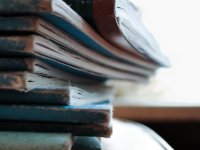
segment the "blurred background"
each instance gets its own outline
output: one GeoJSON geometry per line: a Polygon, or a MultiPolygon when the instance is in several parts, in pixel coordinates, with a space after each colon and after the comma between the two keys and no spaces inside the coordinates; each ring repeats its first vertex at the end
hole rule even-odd
{"type": "MultiPolygon", "coordinates": [[[[141,13],[141,17],[143,21],[146,26],[152,33],[155,37],[159,43],[163,53],[168,56],[171,62],[171,68],[162,69],[158,70],[156,76],[151,80],[150,84],[144,85],[139,85],[131,83],[120,83],[119,89],[118,96],[123,96],[124,100],[128,100],[128,99],[141,101],[145,100],[169,102],[169,101],[174,103],[179,101],[187,103],[200,103],[200,91],[199,93],[200,85],[200,66],[200,16],[200,1],[196,0],[170,0],[166,1],[162,0],[130,0],[138,6],[141,13]]],[[[117,83],[114,84],[118,85],[117,83]]]]}
{"type": "Polygon", "coordinates": [[[117,89],[117,97],[115,101],[115,116],[118,117],[127,119],[145,124],[162,136],[174,149],[197,149],[200,145],[200,77],[200,17],[200,0],[131,0],[140,10],[142,19],[147,28],[151,31],[159,43],[164,54],[168,56],[171,62],[171,67],[169,68],[159,70],[154,78],[152,78],[149,84],[145,85],[130,83],[113,82],[117,89]]]}

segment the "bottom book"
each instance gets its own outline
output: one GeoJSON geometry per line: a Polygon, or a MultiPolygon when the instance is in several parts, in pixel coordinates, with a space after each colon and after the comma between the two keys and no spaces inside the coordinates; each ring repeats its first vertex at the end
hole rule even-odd
{"type": "Polygon", "coordinates": [[[5,132],[0,132],[0,149],[3,150],[71,150],[71,148],[73,141],[71,134],[61,133],[45,133],[25,132],[7,132],[3,131],[5,132]]]}
{"type": "Polygon", "coordinates": [[[82,137],[77,137],[73,138],[71,134],[63,133],[47,133],[27,132],[10,132],[2,131],[4,132],[0,132],[0,149],[3,150],[101,150],[101,145],[100,140],[96,137],[86,137],[88,136],[82,137]]]}

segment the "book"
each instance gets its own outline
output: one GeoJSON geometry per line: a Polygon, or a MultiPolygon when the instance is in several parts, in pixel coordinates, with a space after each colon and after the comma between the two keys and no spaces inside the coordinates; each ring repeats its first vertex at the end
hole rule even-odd
{"type": "Polygon", "coordinates": [[[11,90],[0,89],[0,103],[3,104],[31,104],[62,105],[67,105],[65,104],[74,105],[80,105],[95,104],[99,103],[112,101],[114,97],[115,90],[112,88],[108,86],[104,85],[84,85],[70,84],[66,87],[64,88],[38,89],[34,89],[27,91],[22,91],[9,89],[11,90]]]}
{"type": "Polygon", "coordinates": [[[35,105],[33,104],[38,104],[45,105],[43,104],[54,105],[65,105],[70,103],[69,100],[69,92],[67,88],[62,88],[64,89],[37,89],[31,90],[27,92],[23,91],[11,90],[0,90],[0,103],[3,104],[30,104],[35,105]]]}
{"type": "MultiPolygon", "coordinates": [[[[141,65],[146,68],[152,67],[156,69],[159,65],[148,60],[146,60],[139,56],[134,54],[129,53],[118,48],[114,46],[105,40],[94,31],[85,21],[66,4],[63,1],[59,0],[38,0],[36,4],[35,1],[31,0],[27,0],[25,3],[24,0],[3,0],[1,1],[0,2],[0,12],[1,16],[26,15],[36,15],[40,17],[54,25],[63,31],[67,33],[76,39],[80,41],[90,48],[95,50],[107,56],[124,62],[141,65]]],[[[161,64],[164,65],[166,64],[161,64]]]]}
{"type": "Polygon", "coordinates": [[[81,105],[93,103],[106,102],[112,100],[114,95],[114,89],[108,86],[101,84],[91,85],[77,84],[64,81],[53,78],[42,76],[27,72],[8,72],[4,73],[0,72],[0,102],[3,103],[13,103],[11,102],[18,103],[48,103],[53,104],[56,102],[60,104],[67,103],[74,105],[81,105]],[[40,95],[40,99],[36,98],[40,95]]]}
{"type": "Polygon", "coordinates": [[[33,56],[37,57],[41,59],[44,58],[54,60],[82,70],[86,72],[91,72],[98,75],[102,75],[105,78],[111,78],[125,80],[130,80],[138,82],[147,82],[149,77],[145,76],[144,76],[134,73],[123,72],[112,68],[100,65],[96,63],[90,61],[79,55],[73,54],[57,46],[57,45],[50,41],[40,36],[32,35],[28,36],[1,36],[0,39],[0,54],[5,57],[18,56],[33,56]]]}
{"type": "Polygon", "coordinates": [[[71,150],[101,150],[101,145],[100,140],[96,137],[91,137],[83,136],[85,137],[81,136],[78,136],[74,138],[73,144],[71,148],[71,150]]]}
{"type": "Polygon", "coordinates": [[[3,150],[31,150],[35,149],[40,150],[71,150],[71,147],[73,143],[73,138],[71,134],[65,133],[52,133],[32,132],[12,132],[0,131],[0,149],[3,150]]]}
{"type": "Polygon", "coordinates": [[[14,90],[23,91],[29,91],[35,89],[61,89],[66,88],[70,84],[65,81],[60,80],[53,78],[54,79],[45,76],[37,75],[32,73],[26,72],[5,72],[7,73],[1,72],[0,75],[0,89],[14,90]]]}
{"type": "Polygon", "coordinates": [[[102,1],[96,0],[64,0],[69,6],[90,23],[104,38],[114,45],[122,49],[140,56],[144,58],[150,59],[155,62],[159,63],[161,65],[169,65],[168,59],[161,53],[159,45],[152,35],[147,29],[142,22],[140,16],[138,9],[133,3],[128,0],[100,0],[102,1]]]}
{"type": "Polygon", "coordinates": [[[112,133],[112,125],[106,127],[104,126],[95,125],[91,124],[76,124],[64,123],[46,122],[31,122],[13,121],[0,121],[0,131],[13,131],[32,132],[45,132],[50,133],[48,132],[55,133],[70,133],[74,135],[75,136],[87,136],[106,137],[110,137],[112,133]]]}
{"type": "Polygon", "coordinates": [[[11,90],[0,89],[0,103],[3,104],[26,104],[49,105],[79,105],[95,104],[112,101],[114,96],[114,89],[108,86],[102,85],[89,85],[91,86],[83,85],[77,85],[73,84],[66,87],[67,88],[53,89],[35,89],[27,91],[19,91],[15,89],[11,90]]]}
{"type": "Polygon", "coordinates": [[[65,105],[67,106],[59,106],[53,105],[55,106],[41,105],[0,105],[0,120],[3,121],[16,121],[21,122],[19,121],[30,122],[43,122],[54,123],[52,122],[59,123],[80,124],[84,124],[97,125],[107,127],[109,127],[111,123],[112,111],[112,105],[108,103],[103,103],[101,104],[91,104],[79,106],[65,105]]]}
{"type": "Polygon", "coordinates": [[[98,84],[104,81],[105,80],[102,76],[98,76],[81,70],[73,67],[71,69],[70,65],[68,69],[67,67],[69,66],[64,67],[66,68],[65,70],[57,68],[56,66],[52,66],[51,64],[47,63],[36,58],[30,57],[19,57],[15,56],[17,57],[6,57],[0,58],[0,72],[19,72],[26,71],[39,75],[45,76],[51,78],[56,78],[65,81],[80,84],[98,84]]]}
{"type": "Polygon", "coordinates": [[[92,49],[87,47],[66,33],[65,33],[49,23],[43,19],[40,18],[35,16],[21,16],[17,17],[0,17],[0,31],[2,34],[8,35],[6,34],[13,35],[18,35],[30,33],[34,33],[42,36],[49,39],[60,47],[64,49],[69,51],[73,51],[73,53],[77,53],[87,58],[92,61],[93,61],[102,65],[105,65],[110,67],[128,72],[136,73],[148,76],[153,76],[156,69],[157,68],[142,68],[141,66],[120,62],[114,59],[105,56],[97,52],[92,49]]]}

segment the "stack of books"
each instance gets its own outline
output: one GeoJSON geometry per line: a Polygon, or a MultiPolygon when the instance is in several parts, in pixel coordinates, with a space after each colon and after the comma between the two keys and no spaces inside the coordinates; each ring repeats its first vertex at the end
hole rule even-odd
{"type": "Polygon", "coordinates": [[[112,106],[111,102],[114,97],[114,91],[112,87],[106,85],[105,81],[109,79],[127,80],[135,82],[148,82],[149,78],[154,75],[156,70],[161,66],[168,66],[168,60],[162,55],[156,42],[139,20],[136,8],[131,4],[129,7],[129,1],[93,0],[75,0],[71,1],[53,0],[1,0],[0,3],[0,110],[0,149],[27,149],[49,149],[53,150],[70,149],[76,150],[80,148],[90,150],[101,149],[99,137],[109,137],[112,132],[112,106]],[[134,19],[123,17],[130,14],[123,10],[127,10],[135,14],[134,19]],[[102,11],[105,7],[106,12],[102,11]]]}

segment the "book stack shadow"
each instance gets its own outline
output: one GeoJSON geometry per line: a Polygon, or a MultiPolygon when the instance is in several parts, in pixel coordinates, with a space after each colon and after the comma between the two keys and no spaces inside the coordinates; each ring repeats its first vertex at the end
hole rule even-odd
{"type": "Polygon", "coordinates": [[[67,2],[60,0],[1,0],[0,3],[0,131],[0,149],[9,150],[19,149],[22,150],[36,149],[55,150],[68,149],[79,150],[94,150],[101,149],[100,137],[110,137],[112,133],[112,101],[115,93],[112,87],[106,85],[106,81],[110,79],[146,83],[155,73],[158,67],[168,65],[164,59],[156,59],[157,55],[152,54],[145,57],[135,52],[129,52],[114,43],[110,42],[83,19],[80,14],[69,7],[71,1],[67,2]]]}

